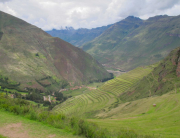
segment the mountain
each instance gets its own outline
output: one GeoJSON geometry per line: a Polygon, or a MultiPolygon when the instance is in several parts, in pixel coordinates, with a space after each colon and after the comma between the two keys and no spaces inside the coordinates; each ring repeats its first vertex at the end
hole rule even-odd
{"type": "Polygon", "coordinates": [[[58,38],[51,37],[51,36],[42,30],[22,20],[12,16],[3,12],[0,12],[0,62],[1,60],[0,69],[0,74],[9,78],[12,83],[19,83],[21,88],[27,87],[40,89],[45,90],[58,90],[62,87],[65,87],[69,82],[71,86],[72,85],[84,84],[88,83],[92,81],[100,81],[104,79],[110,78],[110,74],[93,58],[82,50],[58,38]]]}
{"type": "Polygon", "coordinates": [[[169,52],[180,45],[180,16],[172,16],[163,15],[159,16],[152,17],[146,20],[142,20],[136,17],[130,16],[123,20],[114,24],[110,28],[105,31],[98,37],[92,41],[87,43],[82,46],[83,49],[97,59],[100,63],[104,64],[104,66],[128,71],[142,65],[149,65],[161,60],[168,55],[169,52]]]}
{"type": "Polygon", "coordinates": [[[79,47],[88,42],[94,39],[100,35],[112,25],[107,25],[109,26],[104,26],[90,29],[82,28],[75,30],[75,29],[71,27],[67,27],[64,29],[58,30],[54,29],[49,31],[45,31],[49,34],[54,37],[58,37],[78,47],[79,47]]]}
{"type": "Polygon", "coordinates": [[[170,52],[170,53],[164,60],[160,62],[158,66],[148,75],[145,77],[140,81],[133,87],[126,92],[119,96],[122,101],[130,101],[144,98],[149,97],[157,96],[158,95],[162,95],[171,91],[175,91],[173,92],[175,93],[179,92],[180,84],[180,47],[179,47],[170,52]]]}

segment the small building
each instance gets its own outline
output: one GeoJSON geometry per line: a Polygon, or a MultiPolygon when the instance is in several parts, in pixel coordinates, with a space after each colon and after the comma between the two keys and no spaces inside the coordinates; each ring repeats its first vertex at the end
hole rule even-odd
{"type": "Polygon", "coordinates": [[[11,98],[15,98],[15,95],[13,94],[10,95],[11,98]]]}

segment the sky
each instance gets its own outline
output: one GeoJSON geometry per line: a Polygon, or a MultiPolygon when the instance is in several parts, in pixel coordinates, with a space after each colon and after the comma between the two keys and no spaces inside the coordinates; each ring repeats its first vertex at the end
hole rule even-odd
{"type": "Polygon", "coordinates": [[[66,26],[70,27],[74,27],[75,29],[82,28],[92,28],[99,27],[117,22],[129,16],[135,16],[144,19],[158,15],[164,15],[175,16],[180,15],[180,0],[0,0],[0,10],[10,14],[26,21],[44,30],[58,29],[65,28],[66,26]]]}

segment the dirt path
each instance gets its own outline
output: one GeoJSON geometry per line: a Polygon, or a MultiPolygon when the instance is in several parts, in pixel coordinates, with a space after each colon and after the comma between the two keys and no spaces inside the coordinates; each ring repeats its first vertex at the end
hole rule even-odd
{"type": "Polygon", "coordinates": [[[29,138],[28,132],[23,129],[22,123],[18,123],[14,124],[9,124],[3,127],[0,127],[0,134],[2,134],[4,136],[12,138],[29,138]]]}
{"type": "MultiPolygon", "coordinates": [[[[0,134],[7,137],[12,138],[34,138],[31,136],[29,136],[28,131],[24,129],[23,125],[21,124],[23,123],[16,123],[12,124],[9,124],[5,126],[1,127],[0,128],[0,134]]],[[[50,134],[45,138],[53,138],[57,136],[54,134],[50,134]]]]}

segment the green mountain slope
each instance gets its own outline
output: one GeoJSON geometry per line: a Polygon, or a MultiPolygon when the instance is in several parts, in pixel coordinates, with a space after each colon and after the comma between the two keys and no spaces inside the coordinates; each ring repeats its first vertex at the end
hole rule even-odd
{"type": "Polygon", "coordinates": [[[174,91],[174,93],[177,93],[179,91],[180,87],[180,63],[179,59],[180,57],[180,48],[176,48],[162,61],[160,63],[152,72],[141,80],[137,85],[133,87],[129,90],[121,95],[120,98],[121,100],[126,101],[130,101],[153,96],[162,95],[170,91],[174,91]]]}
{"type": "Polygon", "coordinates": [[[154,63],[162,59],[173,49],[180,45],[180,16],[174,16],[176,17],[168,16],[157,16],[150,18],[146,20],[142,20],[138,18],[130,16],[123,20],[115,24],[108,29],[100,36],[90,42],[85,44],[82,48],[89,53],[105,66],[114,68],[118,68],[122,70],[130,70],[142,65],[149,65],[154,63]]]}
{"type": "Polygon", "coordinates": [[[49,34],[54,37],[58,37],[78,47],[79,47],[88,42],[92,40],[100,35],[112,25],[107,25],[109,26],[104,26],[90,29],[82,28],[75,30],[74,28],[70,27],[66,27],[66,29],[57,30],[55,29],[49,31],[45,31],[49,34]]]}
{"type": "Polygon", "coordinates": [[[35,26],[31,25],[24,21],[12,16],[2,12],[0,12],[0,62],[1,60],[0,69],[0,73],[12,79],[13,81],[20,82],[20,87],[23,88],[28,87],[41,89],[58,90],[62,87],[64,87],[68,81],[71,85],[78,84],[87,83],[91,81],[100,80],[106,79],[110,77],[109,73],[94,59],[88,54],[66,42],[58,38],[54,38],[45,32],[35,26]]]}

